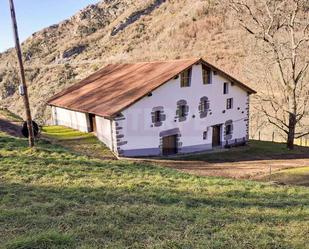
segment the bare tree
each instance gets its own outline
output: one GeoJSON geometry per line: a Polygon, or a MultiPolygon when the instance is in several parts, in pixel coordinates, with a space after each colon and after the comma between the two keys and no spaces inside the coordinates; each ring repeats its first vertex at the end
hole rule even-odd
{"type": "Polygon", "coordinates": [[[260,111],[266,116],[268,121],[286,135],[287,148],[294,149],[294,139],[309,134],[309,126],[302,123],[308,118],[309,110],[309,88],[308,75],[309,61],[308,57],[309,51],[309,0],[230,0],[231,6],[236,13],[240,24],[253,39],[259,51],[263,53],[261,59],[266,65],[262,79],[266,87],[258,95],[260,106],[260,111]]]}

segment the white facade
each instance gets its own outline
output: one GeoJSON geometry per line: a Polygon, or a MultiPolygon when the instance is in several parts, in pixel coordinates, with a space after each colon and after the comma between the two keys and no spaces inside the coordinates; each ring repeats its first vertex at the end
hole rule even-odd
{"type": "Polygon", "coordinates": [[[78,130],[82,132],[88,132],[89,130],[89,125],[87,117],[87,114],[66,109],[57,107],[52,107],[52,112],[53,124],[56,125],[71,127],[72,128],[78,130]]]}
{"type": "Polygon", "coordinates": [[[114,142],[112,141],[115,141],[113,131],[114,125],[114,121],[107,119],[106,119],[102,117],[96,116],[96,123],[97,129],[96,134],[99,140],[101,141],[109,148],[113,151],[114,151],[114,142]]]}
{"type": "Polygon", "coordinates": [[[121,143],[118,147],[120,154],[125,156],[152,155],[160,155],[162,151],[162,137],[159,135],[170,129],[173,134],[173,129],[178,128],[179,130],[178,153],[194,152],[212,149],[212,138],[213,126],[217,125],[221,125],[221,145],[240,143],[248,138],[248,131],[249,97],[246,91],[217,74],[212,73],[212,77],[211,84],[204,85],[202,75],[202,65],[194,65],[192,68],[191,85],[188,87],[180,87],[180,77],[172,80],[152,92],[152,96],[145,97],[122,112],[126,120],[117,121],[118,126],[123,127],[122,134],[121,143]],[[189,107],[189,111],[186,120],[181,122],[176,117],[177,101],[184,99],[189,107]],[[155,127],[153,123],[151,114],[154,107],[163,107],[166,118],[159,127],[155,127]],[[208,97],[210,108],[206,117],[200,119],[199,110],[200,99],[203,97],[208,97]],[[232,120],[233,128],[232,135],[226,140],[224,135],[225,129],[225,123],[232,120]],[[233,98],[233,108],[227,111],[226,103],[228,98],[233,98]],[[224,82],[228,82],[228,94],[223,94],[223,86],[224,82]],[[204,138],[204,132],[208,132],[204,138]]]}
{"type": "MultiPolygon", "coordinates": [[[[211,70],[211,84],[203,84],[202,69],[202,64],[192,65],[191,82],[189,87],[181,87],[179,76],[166,83],[124,110],[115,118],[111,120],[96,116],[96,133],[99,139],[118,155],[127,156],[149,156],[162,154],[162,141],[165,136],[177,135],[177,149],[178,153],[185,153],[209,150],[213,148],[213,136],[214,126],[220,127],[220,146],[224,146],[242,143],[246,142],[248,138],[249,106],[249,95],[246,90],[217,74],[211,70]],[[181,120],[176,113],[177,107],[177,103],[181,101],[186,103],[188,108],[185,120],[181,120]],[[159,125],[154,123],[153,118],[153,112],[159,108],[164,116],[164,120],[159,125]],[[203,98],[207,98],[209,103],[209,108],[206,115],[202,115],[199,107],[203,98]],[[233,104],[231,109],[227,109],[227,99],[233,98],[233,104]],[[228,93],[224,95],[223,88],[224,82],[228,82],[228,93]],[[231,134],[226,135],[226,129],[227,125],[232,126],[231,134]]],[[[77,112],[55,107],[53,107],[53,116],[54,124],[68,126],[85,132],[89,131],[90,122],[88,114],[77,112]]]]}

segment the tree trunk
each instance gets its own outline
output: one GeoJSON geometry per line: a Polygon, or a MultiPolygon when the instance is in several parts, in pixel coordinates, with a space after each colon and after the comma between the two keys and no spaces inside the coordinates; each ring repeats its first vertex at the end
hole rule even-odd
{"type": "Polygon", "coordinates": [[[287,140],[287,148],[291,150],[295,149],[294,148],[295,129],[296,127],[296,115],[292,113],[290,113],[289,116],[289,125],[288,129],[289,128],[287,140]]]}

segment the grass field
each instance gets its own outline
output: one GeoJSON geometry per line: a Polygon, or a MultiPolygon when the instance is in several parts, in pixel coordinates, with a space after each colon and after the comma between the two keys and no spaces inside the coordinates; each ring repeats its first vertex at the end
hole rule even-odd
{"type": "MultiPolygon", "coordinates": [[[[271,180],[283,183],[285,184],[296,185],[306,186],[309,187],[309,167],[300,167],[302,168],[289,169],[283,170],[275,173],[271,175],[271,180]]],[[[266,180],[270,178],[267,176],[264,177],[260,179],[262,180],[266,180]]]]}
{"type": "Polygon", "coordinates": [[[0,248],[20,249],[33,248],[118,248],[244,248],[281,248],[308,248],[309,222],[309,188],[277,186],[249,181],[240,181],[218,178],[200,177],[178,172],[172,169],[157,167],[144,163],[121,161],[104,161],[74,154],[65,148],[42,141],[36,148],[31,150],[26,147],[27,141],[0,134],[0,248]]]}
{"type": "Polygon", "coordinates": [[[230,148],[228,150],[216,153],[210,152],[197,154],[187,155],[178,158],[182,160],[192,160],[212,162],[226,162],[241,161],[260,160],[292,158],[301,158],[305,157],[309,158],[309,147],[295,146],[294,150],[288,150],[285,143],[275,143],[267,141],[250,140],[248,146],[230,148]]]}
{"type": "Polygon", "coordinates": [[[107,147],[101,142],[91,133],[84,133],[79,131],[64,127],[60,126],[44,126],[42,132],[44,138],[49,140],[53,143],[70,149],[75,152],[97,158],[102,159],[109,159],[111,160],[116,158],[107,147]]]}

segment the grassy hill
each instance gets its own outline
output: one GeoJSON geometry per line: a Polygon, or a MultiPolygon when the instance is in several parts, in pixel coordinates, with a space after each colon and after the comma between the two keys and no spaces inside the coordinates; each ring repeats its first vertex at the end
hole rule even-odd
{"type": "Polygon", "coordinates": [[[26,140],[15,138],[0,134],[0,230],[1,248],[166,248],[260,248],[307,248],[309,228],[309,188],[273,186],[267,184],[248,181],[240,181],[209,177],[201,177],[185,174],[174,170],[140,162],[114,161],[103,161],[76,154],[64,148],[43,141],[33,150],[28,149],[26,140]]]}
{"type": "MultiPolygon", "coordinates": [[[[252,59],[253,53],[249,53],[250,48],[246,46],[242,47],[244,40],[244,33],[234,20],[227,6],[227,0],[222,1],[212,0],[197,0],[193,2],[188,0],[175,0],[171,1],[155,0],[140,1],[126,0],[108,0],[89,6],[67,20],[37,32],[27,39],[22,45],[28,84],[34,117],[49,117],[49,110],[45,108],[45,101],[56,93],[97,70],[108,63],[199,57],[204,57],[214,63],[238,77],[246,79],[247,83],[252,86],[251,75],[247,73],[248,58],[252,59]]],[[[0,55],[0,106],[6,107],[20,115],[24,115],[22,99],[18,95],[17,91],[19,83],[16,58],[13,48],[0,55]]]]}

